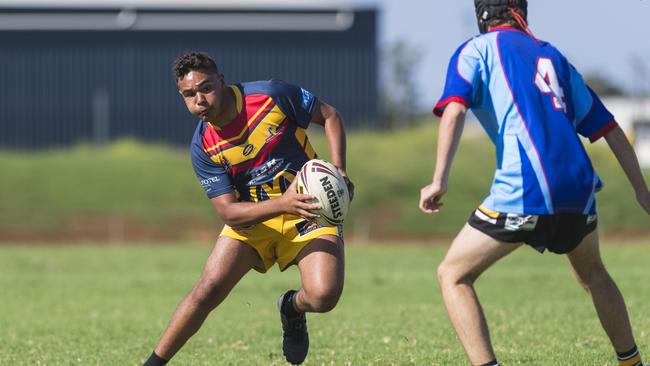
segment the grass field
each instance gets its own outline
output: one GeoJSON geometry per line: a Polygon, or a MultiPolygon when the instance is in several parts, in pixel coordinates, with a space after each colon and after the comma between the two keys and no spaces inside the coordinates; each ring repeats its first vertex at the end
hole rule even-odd
{"type": "MultiPolygon", "coordinates": [[[[0,365],[139,365],[150,352],[176,305],[193,284],[211,248],[203,245],[143,245],[129,246],[0,246],[0,365]]],[[[435,279],[435,268],[445,252],[445,246],[386,245],[382,246],[348,245],[346,287],[338,307],[329,314],[308,316],[312,347],[306,365],[468,365],[445,314],[435,279]]],[[[563,257],[537,254],[531,249],[523,248],[504,260],[479,280],[477,288],[487,315],[500,361],[505,365],[615,365],[613,354],[597,320],[589,298],[575,282],[563,257]]],[[[295,268],[281,274],[275,268],[267,275],[251,273],[209,318],[202,329],[178,355],[171,365],[282,365],[279,323],[274,301],[285,289],[298,287],[299,277],[295,268]]],[[[646,281],[650,252],[647,244],[604,245],[603,254],[610,270],[626,298],[641,350],[650,358],[650,282],[646,281]]]]}
{"type": "MultiPolygon", "coordinates": [[[[62,231],[70,233],[62,242],[74,237],[91,238],[97,241],[109,240],[105,233],[112,222],[125,223],[125,240],[161,238],[172,241],[186,240],[189,230],[213,228],[217,218],[194,175],[187,150],[122,141],[102,149],[88,146],[79,146],[70,149],[36,152],[0,152],[0,171],[6,172],[0,180],[0,240],[50,240],[62,231]],[[136,230],[150,232],[157,235],[129,235],[136,230]],[[94,228],[94,234],[85,232],[94,228]]],[[[450,236],[454,234],[472,211],[488,194],[495,167],[494,148],[483,133],[466,133],[460,147],[450,179],[449,192],[445,198],[445,208],[434,220],[417,209],[420,188],[432,179],[436,128],[434,121],[425,121],[422,125],[393,131],[353,131],[348,134],[348,171],[356,186],[355,198],[345,225],[348,232],[360,238],[417,238],[434,235],[450,236]]],[[[588,147],[594,163],[607,185],[598,196],[600,227],[607,233],[648,234],[649,221],[634,199],[634,194],[615,159],[602,143],[588,147]]],[[[309,132],[317,151],[327,158],[326,142],[318,126],[309,132]]]]}

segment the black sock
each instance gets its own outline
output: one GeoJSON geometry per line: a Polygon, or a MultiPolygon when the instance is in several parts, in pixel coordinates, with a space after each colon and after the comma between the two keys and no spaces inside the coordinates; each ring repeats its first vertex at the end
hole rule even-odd
{"type": "Polygon", "coordinates": [[[144,366],[162,366],[166,365],[169,361],[162,358],[157,355],[154,350],[149,358],[143,365],[144,366]]]}
{"type": "Polygon", "coordinates": [[[480,365],[481,366],[499,366],[498,361],[495,359],[487,363],[480,365]]]}
{"type": "Polygon", "coordinates": [[[297,293],[295,290],[290,290],[284,295],[283,302],[281,306],[281,311],[286,317],[293,318],[301,314],[295,309],[294,302],[294,298],[297,293]]]}

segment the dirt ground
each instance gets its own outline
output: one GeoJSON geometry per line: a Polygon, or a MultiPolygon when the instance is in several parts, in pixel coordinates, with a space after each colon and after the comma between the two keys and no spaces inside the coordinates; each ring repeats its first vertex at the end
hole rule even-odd
{"type": "MultiPolygon", "coordinates": [[[[21,229],[0,229],[0,244],[68,244],[101,243],[113,244],[126,243],[154,243],[187,242],[212,244],[222,229],[222,224],[215,221],[214,226],[188,221],[178,221],[171,223],[157,225],[129,220],[119,217],[86,217],[69,218],[65,223],[54,228],[29,230],[21,229]]],[[[384,212],[377,212],[362,223],[358,223],[350,230],[345,231],[346,241],[350,241],[375,244],[388,243],[450,243],[454,235],[435,235],[425,234],[413,235],[397,232],[393,232],[388,224],[392,219],[384,212]]],[[[612,231],[601,234],[601,240],[611,242],[631,242],[648,241],[650,237],[650,227],[648,231],[628,232],[612,231]]]]}

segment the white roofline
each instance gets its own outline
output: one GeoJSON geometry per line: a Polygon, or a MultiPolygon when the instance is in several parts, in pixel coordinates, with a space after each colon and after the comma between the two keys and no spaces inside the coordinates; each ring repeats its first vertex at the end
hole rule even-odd
{"type": "Polygon", "coordinates": [[[200,31],[344,31],[350,29],[354,23],[354,12],[340,11],[324,13],[306,12],[296,13],[230,12],[226,14],[217,12],[183,13],[140,13],[136,10],[123,10],[110,12],[92,13],[82,13],[78,12],[70,13],[46,13],[35,11],[17,14],[0,14],[0,30],[17,31],[79,31],[83,30],[94,31],[200,31]]]}
{"type": "MultiPolygon", "coordinates": [[[[302,0],[186,0],[182,1],[176,0],[99,0],[95,1],[81,0],[2,0],[0,8],[37,8],[70,9],[78,8],[85,9],[119,8],[164,9],[275,9],[306,9],[311,10],[324,9],[351,8],[351,4],[340,1],[302,0]]],[[[362,8],[370,8],[368,5],[362,8]]]]}

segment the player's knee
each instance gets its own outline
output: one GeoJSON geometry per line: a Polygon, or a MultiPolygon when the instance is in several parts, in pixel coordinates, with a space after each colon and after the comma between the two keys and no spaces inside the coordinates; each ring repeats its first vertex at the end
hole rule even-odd
{"type": "Polygon", "coordinates": [[[437,273],[438,281],[441,287],[453,286],[460,284],[473,284],[477,277],[475,276],[456,265],[450,264],[444,261],[438,266],[437,273]]]}
{"type": "Polygon", "coordinates": [[[315,312],[324,313],[328,312],[334,309],[338,302],[340,298],[342,291],[342,286],[327,286],[317,289],[315,289],[307,293],[309,302],[313,311],[315,312]]]}
{"type": "Polygon", "coordinates": [[[222,300],[224,296],[223,290],[217,281],[207,278],[201,278],[190,294],[192,300],[197,307],[204,308],[209,308],[211,309],[217,306],[222,300]]]}
{"type": "Polygon", "coordinates": [[[587,274],[583,276],[579,276],[578,281],[581,285],[586,291],[591,292],[592,289],[597,288],[604,286],[609,286],[613,281],[608,273],[604,267],[595,268],[587,274]]]}

